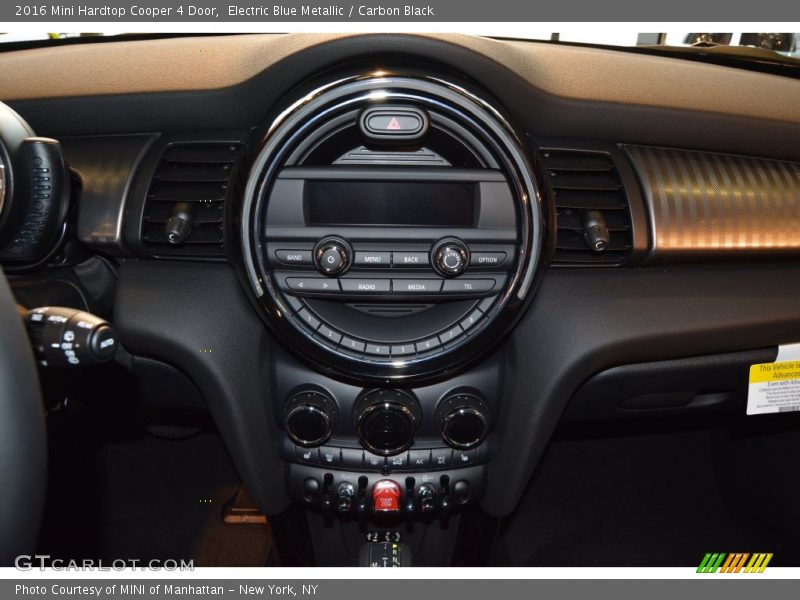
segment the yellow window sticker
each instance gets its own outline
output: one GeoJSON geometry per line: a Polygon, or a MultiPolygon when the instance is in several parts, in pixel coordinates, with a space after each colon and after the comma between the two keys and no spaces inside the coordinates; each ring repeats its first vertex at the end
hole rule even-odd
{"type": "Polygon", "coordinates": [[[755,364],[750,367],[747,409],[748,415],[794,412],[800,411],[800,343],[786,346],[780,346],[775,362],[771,363],[755,364]]]}

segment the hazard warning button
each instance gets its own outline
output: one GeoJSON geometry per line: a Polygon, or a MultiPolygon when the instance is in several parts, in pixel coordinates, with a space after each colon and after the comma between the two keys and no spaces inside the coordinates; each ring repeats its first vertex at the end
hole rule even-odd
{"type": "Polygon", "coordinates": [[[423,110],[415,107],[382,105],[365,108],[360,117],[359,122],[361,130],[365,137],[374,141],[384,140],[393,142],[404,141],[416,141],[423,137],[427,131],[429,121],[427,113],[423,110]]]}

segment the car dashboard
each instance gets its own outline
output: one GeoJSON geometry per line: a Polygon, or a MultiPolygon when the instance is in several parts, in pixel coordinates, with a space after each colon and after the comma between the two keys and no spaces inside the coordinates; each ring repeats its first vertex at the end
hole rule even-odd
{"type": "Polygon", "coordinates": [[[58,141],[68,170],[52,224],[39,229],[32,207],[0,252],[17,300],[23,307],[66,306],[98,315],[114,328],[119,346],[115,360],[137,379],[149,402],[167,410],[208,410],[254,503],[267,516],[300,506],[308,518],[318,565],[350,564],[364,528],[402,529],[419,565],[447,562],[459,528],[449,525],[470,509],[501,519],[514,513],[558,425],[576,423],[600,434],[614,423],[745,414],[749,365],[774,362],[780,346],[800,340],[798,257],[800,248],[800,113],[798,79],[691,61],[604,48],[450,35],[264,35],[181,37],[39,48],[0,53],[2,99],[38,134],[58,141]]]}

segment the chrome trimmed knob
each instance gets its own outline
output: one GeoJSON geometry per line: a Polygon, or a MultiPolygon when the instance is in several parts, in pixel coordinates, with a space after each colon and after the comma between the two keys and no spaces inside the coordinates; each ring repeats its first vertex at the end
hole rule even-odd
{"type": "Polygon", "coordinates": [[[317,391],[305,391],[294,395],[286,405],[284,422],[287,434],[296,444],[306,447],[313,447],[321,445],[329,439],[335,426],[337,415],[335,404],[327,395],[317,391]]]}
{"type": "Polygon", "coordinates": [[[315,246],[313,254],[316,267],[321,274],[332,277],[344,274],[349,268],[352,262],[353,252],[349,244],[343,239],[336,237],[330,237],[322,240],[315,246]]]}
{"type": "Polygon", "coordinates": [[[468,248],[464,242],[456,238],[446,238],[436,243],[431,252],[431,263],[436,271],[440,274],[446,277],[455,277],[462,274],[466,269],[469,263],[470,258],[468,248]]]}

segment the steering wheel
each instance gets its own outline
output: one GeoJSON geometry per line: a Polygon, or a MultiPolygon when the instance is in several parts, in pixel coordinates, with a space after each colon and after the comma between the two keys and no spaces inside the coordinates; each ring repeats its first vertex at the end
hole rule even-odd
{"type": "MultiPolygon", "coordinates": [[[[46,474],[46,438],[44,412],[36,365],[31,346],[6,278],[0,269],[0,566],[12,566],[17,555],[33,553],[38,536],[45,496],[46,474]]],[[[30,135],[30,128],[14,111],[0,103],[0,157],[5,158],[3,166],[8,183],[15,149],[19,146],[19,135],[30,135]]],[[[7,224],[8,211],[15,200],[7,194],[13,190],[9,187],[0,190],[5,197],[5,202],[0,201],[0,226],[7,224]]]]}

